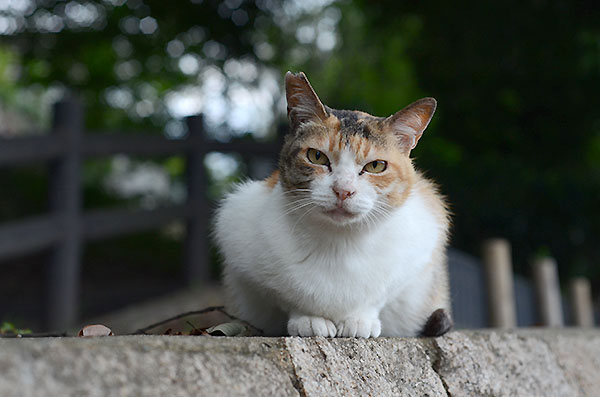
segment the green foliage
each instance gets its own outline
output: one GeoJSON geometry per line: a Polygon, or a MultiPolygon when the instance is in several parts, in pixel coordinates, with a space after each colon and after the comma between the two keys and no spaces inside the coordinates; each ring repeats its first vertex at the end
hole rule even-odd
{"type": "Polygon", "coordinates": [[[15,326],[15,325],[9,322],[3,322],[0,326],[0,335],[16,335],[31,334],[32,331],[28,329],[20,329],[16,327],[15,326]]]}
{"type": "MultiPolygon", "coordinates": [[[[599,10],[596,3],[587,2],[583,5],[566,2],[540,3],[535,1],[515,2],[398,2],[389,0],[377,2],[358,1],[352,4],[364,18],[362,31],[368,32],[362,48],[354,49],[355,53],[393,65],[401,58],[411,65],[413,82],[424,94],[437,97],[439,105],[435,120],[414,152],[418,164],[441,184],[443,192],[448,195],[454,213],[453,244],[477,255],[482,238],[493,236],[505,236],[512,242],[516,268],[527,273],[529,255],[547,246],[558,260],[562,277],[578,273],[598,277],[597,265],[600,261],[600,214],[597,210],[597,199],[600,195],[600,123],[598,87],[600,82],[600,38],[597,21],[588,16],[599,10]],[[388,44],[406,41],[404,45],[394,44],[399,54],[389,58],[388,44]]],[[[363,92],[355,92],[356,97],[366,97],[373,91],[391,91],[395,71],[380,67],[381,80],[367,79],[363,92]]],[[[344,73],[361,81],[369,65],[361,61],[344,63],[344,73]]],[[[373,101],[376,111],[385,114],[391,110],[373,101]]]]}

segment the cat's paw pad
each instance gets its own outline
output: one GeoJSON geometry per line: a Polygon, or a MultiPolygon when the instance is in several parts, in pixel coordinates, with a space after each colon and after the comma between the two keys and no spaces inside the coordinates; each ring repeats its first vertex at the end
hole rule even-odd
{"type": "Polygon", "coordinates": [[[288,322],[288,333],[292,336],[314,336],[335,337],[337,332],[336,327],[332,321],[321,317],[307,316],[292,317],[288,322]]]}
{"type": "Polygon", "coordinates": [[[381,333],[381,323],[378,318],[373,319],[369,318],[349,317],[338,323],[337,324],[337,336],[342,337],[363,337],[361,338],[378,337],[381,333]]]}

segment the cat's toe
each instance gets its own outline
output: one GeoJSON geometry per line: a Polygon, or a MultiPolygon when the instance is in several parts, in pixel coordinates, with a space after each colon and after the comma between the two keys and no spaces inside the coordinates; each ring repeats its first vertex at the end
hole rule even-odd
{"type": "Polygon", "coordinates": [[[291,336],[299,336],[299,324],[298,319],[290,319],[288,322],[287,329],[288,327],[288,334],[291,336]]]}
{"type": "Polygon", "coordinates": [[[318,317],[311,317],[311,324],[314,337],[315,336],[335,337],[337,331],[335,326],[332,321],[324,318],[318,317]]]}
{"type": "Polygon", "coordinates": [[[301,317],[298,321],[298,335],[306,337],[307,336],[313,336],[313,332],[310,319],[309,317],[301,317]]]}
{"type": "Polygon", "coordinates": [[[373,321],[372,322],[371,324],[370,337],[379,337],[381,333],[381,322],[377,319],[373,321]]]}
{"type": "Polygon", "coordinates": [[[358,329],[358,318],[347,318],[337,324],[337,336],[342,337],[356,337],[358,329]]]}
{"type": "Polygon", "coordinates": [[[337,330],[338,328],[337,336],[344,337],[359,337],[366,338],[379,336],[381,332],[381,324],[378,319],[360,318],[355,318],[351,317],[344,320],[337,324],[337,330]]]}
{"type": "Polygon", "coordinates": [[[292,336],[302,336],[304,337],[313,336],[335,337],[337,331],[335,325],[329,320],[321,317],[302,316],[291,318],[288,323],[288,333],[292,336]]]}

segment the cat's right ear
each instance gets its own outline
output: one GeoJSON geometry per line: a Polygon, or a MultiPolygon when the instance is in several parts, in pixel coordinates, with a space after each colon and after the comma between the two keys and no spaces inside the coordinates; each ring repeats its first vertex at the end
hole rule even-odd
{"type": "Polygon", "coordinates": [[[408,154],[416,145],[432,118],[437,106],[437,102],[434,98],[428,97],[419,100],[411,104],[384,120],[384,124],[397,136],[400,147],[408,154]]]}
{"type": "Polygon", "coordinates": [[[294,74],[288,71],[285,76],[285,84],[287,104],[287,111],[291,126],[292,131],[296,129],[300,124],[312,121],[324,121],[328,116],[327,111],[313,89],[304,73],[294,74]]]}

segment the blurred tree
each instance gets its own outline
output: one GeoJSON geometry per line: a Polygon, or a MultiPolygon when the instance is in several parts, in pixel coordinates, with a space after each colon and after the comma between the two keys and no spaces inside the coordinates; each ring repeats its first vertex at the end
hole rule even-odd
{"type": "Polygon", "coordinates": [[[329,92],[320,94],[347,107],[357,104],[380,115],[387,115],[423,94],[438,98],[439,109],[430,130],[414,152],[418,165],[438,181],[449,198],[454,214],[453,244],[477,255],[482,238],[503,235],[513,242],[516,269],[527,273],[530,255],[548,250],[558,259],[562,276],[585,274],[598,280],[600,276],[600,213],[597,209],[600,196],[600,98],[596,92],[600,82],[600,26],[596,17],[600,7],[596,2],[541,1],[477,2],[408,2],[363,0],[344,5],[340,25],[343,42],[320,73],[329,92]]]}
{"type": "Polygon", "coordinates": [[[265,13],[256,3],[237,0],[221,1],[185,1],[174,4],[168,2],[133,0],[91,1],[25,0],[19,7],[6,7],[3,11],[6,20],[4,42],[20,55],[19,85],[53,87],[75,91],[83,95],[88,111],[87,124],[93,128],[127,127],[133,123],[138,126],[148,124],[162,127],[169,118],[164,102],[167,93],[181,85],[195,80],[201,69],[213,65],[222,66],[226,59],[246,56],[254,58],[253,42],[254,23],[258,15],[265,13]]]}

